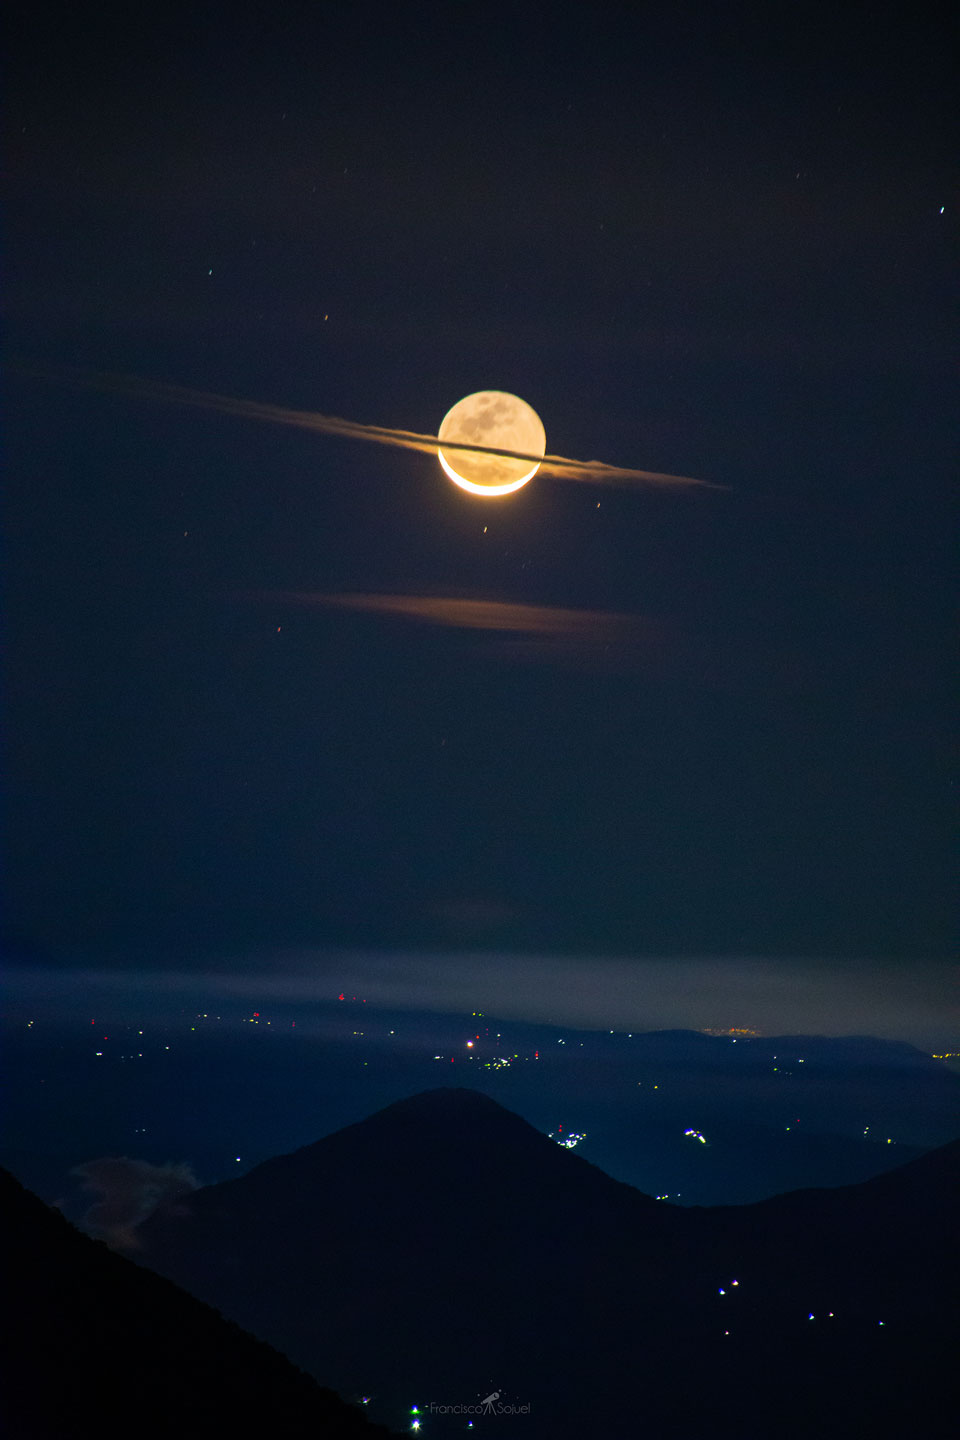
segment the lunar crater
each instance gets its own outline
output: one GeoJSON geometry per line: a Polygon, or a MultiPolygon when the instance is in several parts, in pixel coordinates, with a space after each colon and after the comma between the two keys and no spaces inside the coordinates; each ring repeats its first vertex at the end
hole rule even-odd
{"type": "Polygon", "coordinates": [[[442,442],[484,445],[531,456],[543,456],[545,452],[545,431],[539,416],[526,401],[506,392],[484,391],[469,395],[452,407],[440,424],[438,458],[443,469],[456,484],[473,494],[495,496],[511,493],[526,484],[539,468],[539,463],[509,455],[474,454],[468,451],[445,450],[442,442]]]}

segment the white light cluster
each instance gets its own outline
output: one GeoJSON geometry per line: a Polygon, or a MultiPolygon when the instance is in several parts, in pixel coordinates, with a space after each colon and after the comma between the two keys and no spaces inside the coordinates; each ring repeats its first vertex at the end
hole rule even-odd
{"type": "Polygon", "coordinates": [[[561,1132],[550,1132],[549,1137],[563,1148],[570,1149],[574,1149],[582,1141],[586,1139],[586,1132],[569,1132],[565,1135],[561,1132]]]}

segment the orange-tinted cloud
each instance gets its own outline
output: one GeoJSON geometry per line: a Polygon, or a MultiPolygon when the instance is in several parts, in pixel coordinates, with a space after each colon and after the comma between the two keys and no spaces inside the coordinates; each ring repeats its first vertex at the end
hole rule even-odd
{"type": "Polygon", "coordinates": [[[337,609],[403,619],[424,625],[490,633],[500,638],[495,652],[503,658],[520,660],[557,659],[606,662],[616,666],[641,656],[647,659],[660,648],[664,637],[661,624],[623,612],[581,609],[454,596],[362,593],[281,592],[268,597],[281,603],[337,609]]]}
{"type": "Polygon", "coordinates": [[[592,635],[636,626],[639,622],[637,617],[619,613],[467,598],[367,593],[346,593],[302,597],[306,602],[383,614],[399,615],[414,620],[448,627],[558,636],[592,635]]]}
{"type": "MultiPolygon", "coordinates": [[[[61,368],[46,371],[15,364],[11,367],[19,373],[73,384],[110,393],[124,394],[152,401],[212,410],[224,414],[437,455],[437,436],[350,421],[318,412],[304,411],[127,376],[61,368]]],[[[639,483],[686,487],[722,488],[698,479],[609,464],[596,460],[582,461],[549,454],[542,456],[478,445],[444,442],[444,450],[486,453],[539,462],[541,474],[595,483],[639,483]]]]}

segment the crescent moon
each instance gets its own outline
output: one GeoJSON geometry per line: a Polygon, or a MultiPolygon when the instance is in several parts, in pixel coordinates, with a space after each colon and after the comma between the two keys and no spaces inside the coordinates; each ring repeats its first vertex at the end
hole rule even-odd
{"type": "Polygon", "coordinates": [[[437,454],[440,465],[453,482],[470,493],[486,497],[502,496],[515,492],[530,481],[540,468],[540,459],[530,467],[530,458],[520,458],[517,454],[543,457],[546,445],[545,431],[540,418],[530,405],[512,393],[488,390],[473,393],[458,401],[445,415],[439,428],[438,439],[453,448],[459,445],[480,446],[509,453],[495,454],[458,450],[454,456],[438,447],[437,454]]]}

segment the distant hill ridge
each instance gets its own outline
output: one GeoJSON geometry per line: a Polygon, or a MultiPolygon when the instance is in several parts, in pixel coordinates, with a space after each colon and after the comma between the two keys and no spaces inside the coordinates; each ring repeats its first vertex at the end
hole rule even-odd
{"type": "Polygon", "coordinates": [[[656,1201],[609,1177],[477,1091],[441,1088],[403,1100],[308,1147],[264,1163],[242,1177],[197,1191],[143,1226],[143,1259],[274,1344],[307,1370],[324,1372],[341,1390],[371,1389],[398,1407],[413,1400],[468,1401],[480,1390],[505,1387],[532,1406],[523,1431],[528,1440],[578,1435],[635,1436],[640,1410],[657,1437],[842,1435],[907,1433],[918,1392],[939,1404],[956,1323],[951,1290],[957,1281],[954,1227],[960,1142],[852,1188],[798,1192],[750,1205],[685,1210],[656,1201]]]}
{"type": "Polygon", "coordinates": [[[442,1165],[449,1184],[455,1177],[474,1187],[485,1183],[484,1174],[497,1169],[500,1184],[518,1192],[529,1183],[542,1187],[545,1172],[563,1177],[568,1186],[593,1186],[627,1206],[646,1208],[651,1218],[663,1214],[661,1206],[632,1187],[615,1180],[583,1158],[569,1154],[524,1119],[481,1092],[465,1087],[442,1087],[406,1098],[289,1155],[271,1158],[242,1176],[210,1187],[206,1191],[237,1195],[280,1183],[289,1175],[301,1183],[312,1170],[328,1184],[354,1183],[359,1172],[377,1171],[368,1177],[380,1185],[387,1165],[410,1186],[423,1185],[431,1165],[442,1165]],[[340,1177],[337,1166],[348,1159],[351,1167],[340,1177]]]}

